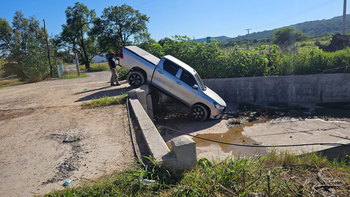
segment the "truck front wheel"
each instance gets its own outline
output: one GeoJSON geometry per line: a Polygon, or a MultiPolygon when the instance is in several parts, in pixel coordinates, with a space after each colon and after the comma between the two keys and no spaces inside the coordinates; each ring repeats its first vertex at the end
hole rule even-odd
{"type": "Polygon", "coordinates": [[[141,85],[145,83],[145,77],[141,71],[134,71],[129,74],[128,81],[130,85],[131,86],[136,88],[141,86],[141,85]]]}
{"type": "Polygon", "coordinates": [[[208,115],[208,111],[206,107],[200,104],[197,104],[193,105],[190,109],[190,110],[189,114],[192,120],[197,121],[203,121],[207,119],[208,115]]]}

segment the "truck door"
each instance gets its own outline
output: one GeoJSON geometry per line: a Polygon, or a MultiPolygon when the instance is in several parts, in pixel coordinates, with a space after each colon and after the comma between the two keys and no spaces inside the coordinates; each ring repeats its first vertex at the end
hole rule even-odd
{"type": "Polygon", "coordinates": [[[173,95],[174,95],[179,99],[188,105],[191,105],[193,101],[197,95],[199,90],[192,87],[195,85],[199,86],[198,85],[193,75],[189,72],[181,68],[180,70],[182,71],[181,75],[180,76],[175,82],[175,83],[170,91],[173,95]]]}
{"type": "Polygon", "coordinates": [[[154,74],[152,81],[152,84],[157,87],[166,92],[167,93],[171,94],[170,91],[174,84],[177,79],[176,76],[178,72],[180,67],[172,62],[166,59],[165,59],[162,65],[162,62],[159,62],[154,74]]]}

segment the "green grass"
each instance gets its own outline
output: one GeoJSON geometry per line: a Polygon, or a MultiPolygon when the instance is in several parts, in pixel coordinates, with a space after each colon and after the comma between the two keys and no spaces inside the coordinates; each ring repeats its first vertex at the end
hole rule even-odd
{"type": "Polygon", "coordinates": [[[12,86],[24,84],[29,82],[18,80],[20,79],[13,79],[11,80],[7,80],[6,82],[2,81],[4,82],[0,82],[0,88],[2,88],[12,86]]]}
{"type": "Polygon", "coordinates": [[[265,157],[243,158],[237,158],[229,157],[222,162],[211,162],[206,159],[200,159],[196,168],[192,170],[188,170],[184,172],[171,172],[166,169],[153,160],[145,167],[138,165],[122,172],[107,175],[96,181],[85,183],[81,186],[74,188],[69,187],[61,191],[55,191],[45,196],[52,196],[245,196],[252,193],[268,196],[312,196],[316,194],[331,195],[331,193],[327,193],[329,188],[334,189],[335,196],[342,196],[347,195],[350,186],[349,181],[349,166],[347,161],[343,160],[330,162],[326,158],[314,153],[297,156],[291,153],[286,152],[279,154],[274,150],[265,157]],[[155,180],[156,182],[149,185],[145,185],[139,181],[144,179],[155,180]],[[326,186],[330,186],[327,190],[326,186]]]}
{"type": "Polygon", "coordinates": [[[109,71],[110,69],[108,63],[109,62],[104,62],[100,63],[93,63],[90,65],[90,69],[87,69],[86,70],[85,65],[80,65],[80,70],[83,71],[96,72],[105,71],[109,71]]]}
{"type": "Polygon", "coordinates": [[[84,108],[91,108],[102,107],[111,105],[124,104],[126,102],[126,98],[128,95],[128,93],[127,92],[117,97],[111,97],[105,96],[99,99],[95,99],[90,102],[83,103],[82,106],[84,108]]]}
{"type": "Polygon", "coordinates": [[[61,79],[68,79],[79,78],[83,78],[88,77],[88,75],[84,73],[80,73],[80,75],[79,77],[76,71],[69,71],[71,72],[64,73],[61,79]]]}

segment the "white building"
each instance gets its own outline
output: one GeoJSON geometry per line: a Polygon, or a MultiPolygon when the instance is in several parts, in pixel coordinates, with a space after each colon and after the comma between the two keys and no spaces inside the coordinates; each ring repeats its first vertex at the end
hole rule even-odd
{"type": "MultiPolygon", "coordinates": [[[[97,55],[92,58],[92,62],[95,63],[108,62],[108,59],[106,58],[106,54],[100,54],[102,55],[97,55]]],[[[73,60],[73,64],[76,64],[75,59],[73,60]]]]}
{"type": "Polygon", "coordinates": [[[106,58],[106,54],[101,54],[103,55],[97,55],[92,58],[93,62],[95,63],[108,62],[108,59],[106,58]]]}

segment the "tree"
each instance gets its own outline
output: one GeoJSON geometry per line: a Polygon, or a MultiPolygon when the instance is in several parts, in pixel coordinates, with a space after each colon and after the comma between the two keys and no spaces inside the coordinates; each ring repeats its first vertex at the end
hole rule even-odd
{"type": "Polygon", "coordinates": [[[158,41],[158,45],[159,43],[161,46],[165,46],[164,45],[167,41],[171,42],[173,40],[167,37],[164,38],[162,38],[162,39],[158,41]]]}
{"type": "Polygon", "coordinates": [[[281,28],[274,31],[274,38],[273,43],[278,45],[280,46],[282,45],[291,46],[297,41],[302,41],[306,39],[306,35],[299,30],[293,27],[283,27],[285,28],[281,28]]]}
{"type": "Polygon", "coordinates": [[[0,19],[0,48],[6,55],[6,62],[4,66],[4,75],[15,74],[25,80],[34,81],[39,81],[47,77],[49,72],[49,66],[46,54],[45,35],[44,29],[40,25],[39,21],[33,15],[28,18],[25,18],[23,13],[17,10],[13,17],[12,28],[5,19],[0,19]]]}
{"type": "Polygon", "coordinates": [[[94,9],[90,10],[84,4],[77,2],[74,7],[68,6],[67,10],[65,11],[66,15],[66,24],[62,25],[63,30],[60,36],[60,40],[64,46],[72,48],[76,52],[78,53],[80,57],[83,64],[85,64],[86,69],[89,69],[92,59],[97,53],[96,38],[87,34],[91,28],[92,21],[96,19],[96,14],[94,9]]]}
{"type": "Polygon", "coordinates": [[[134,37],[134,43],[139,47],[145,50],[159,58],[163,57],[164,55],[162,51],[162,46],[158,44],[155,40],[150,37],[150,33],[146,32],[142,33],[141,33],[135,36],[134,37]]]}
{"type": "Polygon", "coordinates": [[[94,20],[94,26],[89,35],[98,37],[98,41],[101,52],[115,51],[119,51],[123,47],[131,43],[129,39],[132,36],[139,36],[146,33],[147,35],[147,28],[146,24],[149,20],[146,14],[141,14],[138,10],[134,10],[131,6],[125,4],[121,6],[111,6],[104,9],[100,18],[94,20]]]}
{"type": "Polygon", "coordinates": [[[12,39],[12,28],[6,19],[0,18],[0,51],[4,52],[10,48],[10,46],[12,39]]]}

